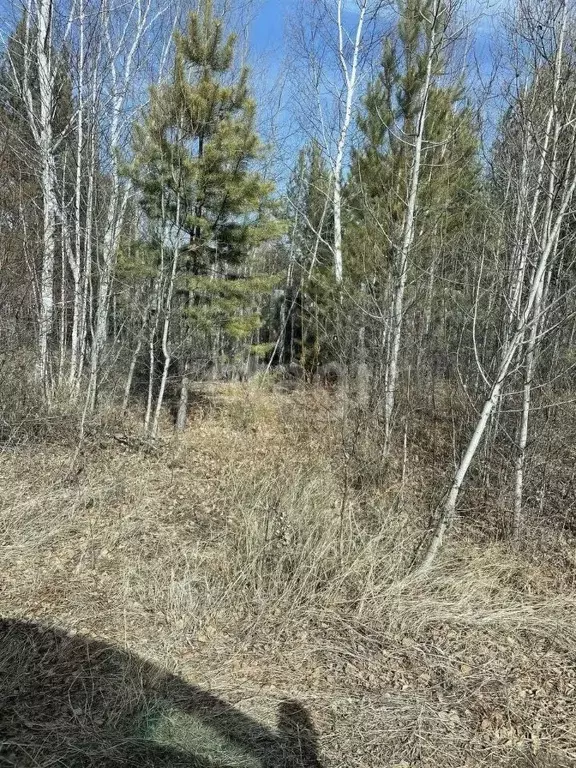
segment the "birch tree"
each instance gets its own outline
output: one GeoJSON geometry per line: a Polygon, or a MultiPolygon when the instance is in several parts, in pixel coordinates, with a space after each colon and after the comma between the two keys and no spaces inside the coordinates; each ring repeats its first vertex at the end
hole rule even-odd
{"type": "Polygon", "coordinates": [[[357,85],[358,71],[358,63],[361,47],[364,23],[369,0],[358,0],[358,17],[352,45],[351,61],[347,62],[345,40],[345,32],[343,24],[342,13],[343,0],[337,0],[338,58],[345,88],[345,99],[338,138],[333,170],[333,179],[334,193],[333,197],[334,225],[334,270],[336,283],[341,285],[343,278],[342,236],[342,181],[344,157],[351,120],[357,85]]]}
{"type": "MultiPolygon", "coordinates": [[[[576,187],[576,175],[574,171],[576,136],[574,113],[576,106],[573,96],[561,112],[557,105],[564,69],[568,64],[564,51],[564,41],[569,22],[567,3],[561,0],[546,6],[550,15],[546,18],[548,47],[542,47],[543,19],[524,14],[524,8],[520,6],[518,23],[526,25],[531,34],[527,36],[525,26],[521,31],[523,39],[528,41],[534,67],[532,71],[534,90],[531,99],[549,104],[543,113],[541,109],[531,110],[519,92],[517,103],[511,106],[522,115],[523,157],[536,166],[536,187],[531,194],[545,199],[541,208],[532,206],[529,210],[523,249],[512,261],[511,288],[509,293],[514,302],[511,313],[512,331],[504,336],[496,374],[492,380],[473,433],[460,460],[451,486],[442,504],[434,533],[428,544],[421,568],[425,569],[431,565],[455,516],[457,503],[462,487],[494,411],[503,393],[507,380],[518,364],[525,367],[522,411],[516,468],[515,506],[516,526],[520,525],[523,474],[534,363],[535,346],[542,318],[542,298],[547,276],[557,256],[557,246],[566,217],[570,213],[576,187]],[[552,95],[542,90],[543,74],[548,69],[552,95]],[[559,151],[562,136],[563,152],[559,151]]],[[[516,206],[525,205],[525,196],[520,183],[516,206]]]]}
{"type": "MultiPolygon", "coordinates": [[[[404,333],[406,292],[409,282],[413,283],[412,299],[420,298],[417,273],[424,271],[424,252],[428,253],[429,279],[424,300],[427,307],[422,314],[431,322],[433,291],[439,249],[437,233],[455,214],[454,207],[460,191],[474,186],[475,152],[474,130],[460,84],[449,81],[446,75],[450,38],[448,30],[452,9],[442,2],[414,2],[400,3],[399,19],[384,43],[379,71],[367,89],[358,119],[360,142],[354,149],[347,194],[350,210],[349,247],[354,259],[361,258],[367,274],[356,278],[365,281],[367,301],[362,302],[369,314],[378,319],[383,375],[384,454],[389,453],[404,333]]],[[[460,198],[457,206],[464,211],[467,205],[460,198]]]]}
{"type": "MultiPolygon", "coordinates": [[[[36,377],[41,384],[46,398],[50,401],[54,382],[51,361],[52,342],[55,328],[55,270],[58,253],[66,247],[66,216],[60,183],[66,174],[68,137],[74,117],[72,104],[69,100],[69,74],[64,48],[70,43],[73,9],[69,8],[55,21],[52,0],[29,0],[25,6],[23,16],[10,39],[6,51],[6,65],[4,70],[3,99],[8,100],[13,121],[22,127],[21,160],[30,176],[36,178],[41,198],[42,219],[40,229],[40,248],[41,258],[37,289],[38,339],[36,377]],[[56,230],[60,224],[61,238],[56,230]],[[34,157],[30,161],[30,149],[34,157]]],[[[60,295],[62,300],[64,288],[62,283],[60,295]]],[[[61,343],[61,363],[64,350],[61,343]]]]}
{"type": "Polygon", "coordinates": [[[120,236],[124,221],[129,191],[121,175],[122,152],[128,137],[129,117],[135,107],[131,101],[142,59],[151,48],[150,34],[155,24],[167,12],[167,5],[157,5],[151,0],[136,0],[127,8],[122,4],[115,6],[111,0],[103,0],[100,14],[101,20],[101,33],[105,55],[101,72],[104,77],[103,97],[100,103],[100,114],[106,117],[106,124],[103,128],[106,139],[109,185],[103,226],[104,230],[97,267],[98,273],[98,283],[95,298],[94,324],[90,358],[88,393],[89,408],[93,410],[96,404],[99,374],[108,331],[108,313],[111,289],[120,236]]]}
{"type": "Polygon", "coordinates": [[[406,206],[402,221],[399,240],[393,246],[394,253],[393,260],[394,285],[390,323],[390,332],[385,381],[384,426],[384,455],[389,451],[398,376],[400,348],[403,332],[404,300],[410,255],[414,242],[416,213],[421,177],[425,135],[431,89],[434,78],[442,75],[442,58],[448,19],[449,8],[443,0],[432,0],[432,2],[406,4],[407,24],[418,23],[419,16],[423,27],[425,52],[422,63],[425,73],[420,89],[416,96],[418,104],[414,124],[414,136],[410,136],[409,123],[403,126],[404,140],[413,142],[412,157],[408,173],[406,206]]]}
{"type": "MultiPolygon", "coordinates": [[[[55,253],[55,231],[56,215],[54,151],[52,127],[53,96],[52,43],[51,35],[53,6],[51,0],[37,0],[35,15],[29,12],[33,9],[28,8],[27,21],[28,25],[34,20],[39,92],[39,103],[36,111],[30,85],[30,58],[26,63],[26,77],[24,87],[25,97],[29,112],[30,125],[38,147],[40,159],[43,209],[43,254],[40,284],[39,347],[38,375],[48,395],[50,389],[49,374],[49,341],[51,336],[54,307],[53,285],[55,253]]],[[[27,58],[32,52],[28,49],[27,58]]],[[[32,34],[28,26],[27,33],[32,34]]]]}
{"type": "Polygon", "coordinates": [[[331,170],[331,217],[333,221],[333,232],[330,247],[332,251],[334,279],[337,286],[341,286],[344,277],[342,196],[351,128],[356,104],[361,91],[363,77],[379,35],[383,33],[383,19],[385,10],[392,3],[384,0],[355,0],[351,3],[344,0],[312,0],[305,7],[301,7],[295,43],[298,55],[305,61],[306,69],[297,79],[299,89],[295,97],[298,101],[298,110],[305,110],[303,128],[310,138],[318,141],[330,162],[331,170]]]}

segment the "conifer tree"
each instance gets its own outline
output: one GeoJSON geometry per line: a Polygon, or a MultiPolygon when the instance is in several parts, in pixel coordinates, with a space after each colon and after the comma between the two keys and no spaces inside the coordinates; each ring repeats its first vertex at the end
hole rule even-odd
{"type": "MultiPolygon", "coordinates": [[[[135,157],[128,171],[139,193],[140,202],[148,217],[157,222],[157,246],[159,266],[165,275],[163,343],[164,363],[163,383],[173,358],[172,349],[177,347],[182,379],[180,425],[185,421],[188,375],[192,356],[210,358],[210,363],[217,364],[225,340],[250,338],[260,322],[254,297],[269,290],[276,277],[250,276],[249,256],[259,243],[278,234],[280,226],[274,217],[273,185],[254,167],[265,151],[255,130],[256,106],[248,87],[248,71],[244,68],[234,77],[235,36],[224,34],[224,20],[214,15],[212,0],[205,0],[198,11],[190,14],[186,31],[175,36],[175,58],[171,81],[152,90],[150,104],[142,124],[135,128],[135,157]],[[178,320],[177,326],[169,321],[174,312],[178,320]]],[[[161,383],[159,405],[164,395],[161,383]]]]}
{"type": "MultiPolygon", "coordinates": [[[[425,71],[426,52],[421,50],[422,44],[420,37],[428,34],[423,20],[432,3],[410,0],[404,3],[396,40],[387,39],[383,49],[379,72],[368,88],[357,121],[360,142],[352,153],[351,174],[347,190],[348,203],[351,208],[349,246],[362,240],[363,231],[371,243],[377,239],[386,253],[393,247],[394,235],[403,219],[406,197],[407,172],[412,159],[411,141],[414,135],[425,71]]],[[[432,220],[439,208],[448,209],[454,214],[461,210],[461,191],[475,183],[478,173],[478,164],[476,160],[477,140],[471,112],[464,102],[461,85],[443,85],[430,87],[424,136],[425,156],[419,192],[418,216],[432,220]]],[[[377,249],[375,269],[382,268],[382,255],[377,249]]],[[[443,63],[435,60],[434,67],[437,74],[443,70],[443,63]]]]}
{"type": "MultiPolygon", "coordinates": [[[[396,35],[384,44],[379,72],[368,88],[357,121],[361,141],[352,154],[351,174],[347,188],[348,217],[347,249],[355,284],[372,295],[357,297],[359,305],[367,301],[381,308],[383,323],[374,328],[372,341],[375,350],[384,348],[385,356],[374,354],[381,363],[384,389],[391,390],[387,379],[390,354],[395,355],[393,337],[398,335],[402,316],[392,308],[393,302],[403,304],[404,283],[416,309],[412,316],[413,329],[420,338],[414,348],[421,349],[423,339],[431,331],[435,280],[440,266],[441,242],[446,249],[447,232],[460,228],[472,204],[471,192],[478,184],[477,140],[473,117],[464,100],[461,85],[442,82],[445,66],[440,42],[445,34],[446,10],[440,0],[405,0],[401,4],[396,35]],[[406,238],[409,218],[412,235],[406,238]],[[417,178],[413,177],[418,156],[417,178]]],[[[393,402],[387,406],[387,422],[393,402]]]]}

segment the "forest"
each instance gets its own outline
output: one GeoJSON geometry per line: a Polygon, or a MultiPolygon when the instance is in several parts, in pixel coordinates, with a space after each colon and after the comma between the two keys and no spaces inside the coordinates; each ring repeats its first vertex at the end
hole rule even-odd
{"type": "Polygon", "coordinates": [[[0,765],[29,766],[194,766],[198,768],[576,766],[576,2],[560,0],[0,0],[0,637],[0,765]]]}

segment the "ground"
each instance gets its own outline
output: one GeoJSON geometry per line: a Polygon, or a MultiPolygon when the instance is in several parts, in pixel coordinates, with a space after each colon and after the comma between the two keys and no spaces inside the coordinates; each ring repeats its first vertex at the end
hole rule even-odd
{"type": "Polygon", "coordinates": [[[71,441],[24,442],[0,452],[2,485],[0,613],[6,620],[0,627],[0,765],[173,765],[266,768],[283,765],[307,768],[576,765],[576,571],[571,542],[555,540],[548,553],[535,557],[534,549],[478,540],[461,525],[431,572],[411,575],[409,567],[428,515],[419,512],[424,492],[417,463],[404,469],[401,482],[362,482],[343,436],[343,406],[334,392],[280,392],[248,385],[223,387],[198,401],[187,433],[177,438],[166,423],[162,438],[154,446],[140,439],[137,420],[111,431],[92,425],[80,450],[71,441]]]}

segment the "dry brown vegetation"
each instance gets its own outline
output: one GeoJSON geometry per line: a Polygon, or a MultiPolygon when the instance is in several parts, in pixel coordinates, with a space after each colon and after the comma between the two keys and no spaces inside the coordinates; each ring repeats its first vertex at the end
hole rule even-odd
{"type": "MultiPolygon", "coordinates": [[[[14,443],[0,454],[2,484],[0,613],[5,617],[31,620],[124,649],[221,697],[274,732],[279,703],[296,699],[309,713],[318,736],[322,768],[373,766],[576,766],[576,611],[575,564],[570,543],[556,534],[545,555],[467,536],[462,525],[432,570],[421,576],[406,575],[428,521],[421,516],[435,478],[409,462],[401,481],[401,459],[385,485],[360,468],[376,466],[366,432],[356,429],[348,408],[335,394],[313,391],[286,393],[255,384],[219,387],[204,402],[187,432],[176,440],[166,424],[164,438],[152,447],[137,440],[137,427],[119,432],[90,428],[80,453],[67,441],[14,443]]],[[[252,761],[189,763],[193,765],[273,765],[257,755],[252,761]]],[[[24,662],[7,659],[6,642],[0,650],[0,671],[24,662]]]]}

